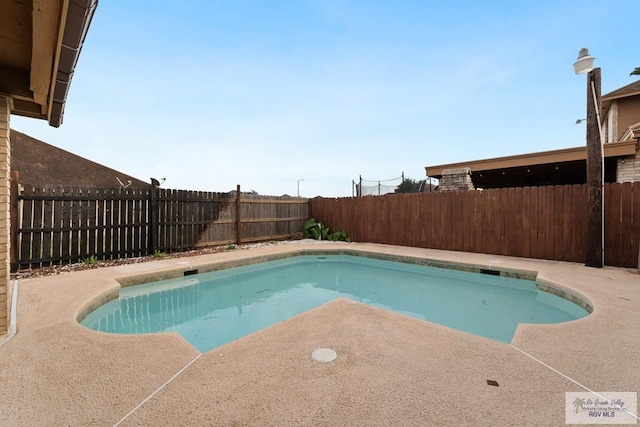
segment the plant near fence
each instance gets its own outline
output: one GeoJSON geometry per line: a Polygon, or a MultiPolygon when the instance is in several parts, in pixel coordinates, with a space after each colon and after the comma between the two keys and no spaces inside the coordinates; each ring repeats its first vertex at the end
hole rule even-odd
{"type": "Polygon", "coordinates": [[[324,225],[322,222],[318,221],[314,218],[311,218],[304,223],[303,238],[309,238],[317,240],[342,241],[351,242],[351,239],[348,235],[345,230],[340,230],[330,234],[330,228],[324,225]]]}
{"type": "Polygon", "coordinates": [[[90,266],[96,265],[99,263],[98,258],[94,255],[90,256],[81,260],[82,264],[87,265],[92,265],[90,266]]]}

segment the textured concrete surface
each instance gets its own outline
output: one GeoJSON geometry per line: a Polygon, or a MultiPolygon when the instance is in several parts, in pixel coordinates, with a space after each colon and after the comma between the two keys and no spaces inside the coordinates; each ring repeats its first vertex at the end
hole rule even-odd
{"type": "Polygon", "coordinates": [[[565,420],[565,391],[640,391],[640,276],[633,270],[610,268],[594,269],[575,264],[368,244],[305,245],[291,244],[179,259],[154,261],[147,264],[107,268],[20,281],[19,285],[17,334],[0,347],[0,425],[176,425],[563,425],[565,420]],[[538,280],[587,298],[595,310],[585,319],[554,325],[520,325],[511,344],[504,344],[341,298],[201,355],[177,334],[163,334],[128,336],[100,333],[82,327],[74,320],[95,298],[118,289],[117,278],[193,268],[250,257],[307,250],[337,249],[386,253],[474,265],[481,268],[538,271],[538,280]],[[313,362],[311,353],[322,346],[336,350],[338,357],[333,363],[313,362]],[[487,380],[497,381],[498,386],[487,385],[487,380]]]}

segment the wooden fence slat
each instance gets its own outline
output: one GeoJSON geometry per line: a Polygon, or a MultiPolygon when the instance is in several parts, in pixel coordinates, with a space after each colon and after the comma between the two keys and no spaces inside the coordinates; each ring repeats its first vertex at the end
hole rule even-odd
{"type": "Polygon", "coordinates": [[[580,231],[577,235],[578,239],[577,247],[579,251],[579,262],[585,263],[586,259],[587,229],[588,217],[588,189],[586,184],[582,184],[579,194],[579,208],[576,217],[579,222],[580,220],[580,231]]]}
{"type": "MultiPolygon", "coordinates": [[[[126,231],[126,240],[125,257],[131,257],[134,252],[134,244],[133,246],[134,238],[134,223],[135,225],[134,217],[135,213],[134,212],[135,205],[133,200],[126,200],[126,223],[127,225],[125,229],[126,231]]],[[[126,189],[123,191],[128,192],[126,189]]]]}
{"type": "Polygon", "coordinates": [[[530,227],[529,231],[530,253],[532,258],[539,258],[541,253],[538,233],[539,231],[539,215],[540,206],[539,187],[530,187],[530,227]]]}
{"type": "Polygon", "coordinates": [[[635,182],[632,186],[632,195],[633,203],[632,212],[634,216],[632,219],[632,237],[634,245],[632,257],[633,257],[633,261],[630,265],[626,265],[626,267],[632,267],[637,268],[640,272],[640,201],[640,182],[635,182]]]}
{"type": "Polygon", "coordinates": [[[117,251],[114,247],[114,234],[115,230],[113,226],[114,222],[114,217],[116,210],[115,205],[117,200],[111,199],[107,199],[105,202],[105,240],[104,244],[105,250],[105,255],[110,253],[109,258],[114,258],[117,251]]]}
{"type": "Polygon", "coordinates": [[[535,242],[536,250],[535,258],[540,259],[544,259],[546,256],[546,248],[548,225],[548,218],[547,191],[547,187],[539,187],[537,195],[538,210],[537,213],[538,217],[537,238],[535,242]]]}
{"type": "Polygon", "coordinates": [[[138,251],[138,256],[142,256],[148,253],[147,245],[149,237],[149,228],[147,212],[151,211],[150,210],[150,192],[145,190],[141,191],[141,199],[138,200],[139,205],[138,216],[137,221],[141,224],[139,228],[140,229],[139,238],[137,243],[138,251]]]}
{"type": "Polygon", "coordinates": [[[605,220],[604,224],[605,236],[605,260],[608,260],[606,265],[618,266],[622,266],[621,248],[623,243],[623,234],[620,229],[622,224],[621,211],[621,185],[614,185],[607,183],[604,190],[605,192],[605,220]]]}
{"type": "Polygon", "coordinates": [[[97,248],[96,243],[98,230],[95,228],[97,224],[97,206],[96,193],[94,189],[92,192],[92,200],[87,201],[87,209],[86,224],[88,228],[87,233],[87,253],[96,257],[97,259],[97,248]]]}
{"type": "Polygon", "coordinates": [[[531,225],[531,187],[524,187],[522,190],[522,211],[521,222],[520,222],[522,231],[521,236],[521,256],[531,258],[531,243],[530,236],[528,235],[531,225]]]}
{"type": "Polygon", "coordinates": [[[509,221],[513,215],[513,211],[511,211],[509,193],[510,189],[506,188],[498,192],[500,203],[497,213],[499,217],[500,231],[500,235],[499,239],[500,243],[500,247],[499,254],[504,255],[508,255],[509,253],[511,236],[510,236],[508,227],[509,225],[509,221]]]}
{"type": "Polygon", "coordinates": [[[489,226],[489,217],[487,207],[489,203],[490,193],[486,191],[478,192],[477,200],[479,201],[477,216],[478,222],[476,226],[476,248],[480,249],[483,253],[488,253],[488,248],[489,238],[488,234],[489,226]]]}
{"type": "Polygon", "coordinates": [[[79,218],[79,222],[78,226],[82,229],[79,230],[79,259],[85,259],[92,255],[89,249],[88,238],[90,231],[88,227],[89,226],[88,217],[89,203],[90,205],[91,200],[80,201],[79,218]]]}
{"type": "MultiPolygon", "coordinates": [[[[70,227],[70,206],[73,202],[69,199],[62,198],[60,208],[61,208],[59,225],[61,229],[60,236],[61,241],[60,250],[60,259],[62,263],[68,263],[70,259],[71,236],[70,227]]],[[[60,191],[60,195],[64,197],[69,191],[61,188],[60,191]]]]}
{"type": "Polygon", "coordinates": [[[552,248],[553,259],[559,260],[563,258],[563,249],[564,243],[563,238],[563,217],[562,210],[564,206],[564,195],[563,186],[559,185],[551,186],[553,192],[552,197],[553,209],[551,215],[552,226],[553,234],[552,232],[553,239],[551,240],[552,248]]]}
{"type": "MultiPolygon", "coordinates": [[[[42,224],[43,228],[52,228],[53,216],[53,208],[51,200],[43,200],[42,224]]],[[[52,252],[52,232],[48,231],[44,231],[42,235],[42,252],[41,257],[44,258],[48,254],[52,252]]],[[[51,195],[53,188],[47,188],[42,192],[46,195],[51,195]]],[[[43,265],[51,265],[51,262],[44,262],[43,265]]]]}
{"type": "MultiPolygon", "coordinates": [[[[64,214],[64,210],[63,201],[55,198],[51,201],[52,205],[52,212],[51,227],[54,229],[60,229],[62,226],[64,214]]],[[[63,254],[62,251],[62,240],[60,232],[52,232],[51,260],[52,260],[51,264],[55,264],[53,260],[61,259],[63,254]]],[[[54,197],[60,194],[62,190],[59,186],[53,189],[54,197]]]]}
{"type": "MultiPolygon", "coordinates": [[[[32,233],[28,231],[33,227],[32,217],[33,201],[29,200],[25,200],[21,205],[22,209],[19,208],[19,213],[21,210],[21,216],[18,228],[22,230],[19,233],[19,242],[20,246],[19,257],[23,262],[18,262],[20,268],[26,268],[30,267],[29,260],[32,259],[31,253],[32,233]]],[[[27,184],[23,188],[23,195],[28,196],[33,193],[32,186],[27,184]]]]}
{"type": "MultiPolygon", "coordinates": [[[[32,226],[35,230],[43,228],[43,207],[44,201],[42,199],[34,201],[33,209],[32,226]]],[[[42,259],[43,257],[42,248],[43,232],[36,231],[32,235],[32,248],[31,252],[33,257],[37,259],[42,259]]],[[[34,188],[34,193],[38,196],[43,196],[44,189],[39,186],[34,188]]],[[[43,266],[40,262],[38,266],[43,266]]]]}
{"type": "MultiPolygon", "coordinates": [[[[98,259],[104,260],[106,252],[104,245],[105,245],[105,201],[100,199],[96,200],[96,219],[95,221],[97,229],[95,233],[95,252],[98,259]]],[[[98,192],[97,196],[98,198],[100,194],[98,192]]]]}
{"type": "Polygon", "coordinates": [[[560,239],[562,243],[559,260],[566,261],[572,261],[571,255],[572,249],[572,229],[573,225],[572,218],[572,200],[571,193],[572,187],[567,185],[561,187],[563,192],[562,203],[562,209],[560,214],[561,218],[560,219],[561,235],[560,239]]]}
{"type": "Polygon", "coordinates": [[[632,195],[632,183],[626,182],[622,183],[621,194],[621,220],[619,232],[622,238],[621,245],[621,259],[620,266],[626,266],[633,265],[634,262],[637,262],[637,249],[634,250],[635,246],[632,232],[625,233],[625,230],[633,230],[633,219],[632,206],[633,202],[632,195]]]}
{"type": "Polygon", "coordinates": [[[500,206],[499,212],[501,228],[500,239],[501,245],[499,254],[503,255],[507,255],[511,253],[512,247],[512,231],[510,228],[514,213],[511,206],[512,198],[512,188],[506,188],[499,192],[500,196],[500,206]]]}
{"type": "Polygon", "coordinates": [[[171,245],[170,247],[172,251],[176,251],[180,249],[180,240],[179,238],[181,230],[180,222],[180,205],[177,201],[180,190],[171,190],[171,221],[177,223],[171,226],[171,245]]]}
{"type": "Polygon", "coordinates": [[[491,196],[489,200],[491,203],[488,207],[488,211],[490,215],[489,220],[490,240],[489,253],[494,254],[499,254],[501,249],[501,237],[502,233],[500,209],[501,209],[500,200],[500,190],[490,190],[489,193],[491,196]]]}
{"type": "Polygon", "coordinates": [[[467,192],[465,199],[465,205],[461,212],[462,216],[462,222],[460,226],[462,233],[462,239],[460,249],[462,251],[469,251],[471,247],[471,243],[474,238],[472,227],[474,223],[475,211],[475,198],[476,192],[467,192]]]}
{"type": "Polygon", "coordinates": [[[511,189],[510,194],[511,201],[510,206],[510,211],[513,213],[508,217],[511,219],[510,224],[510,233],[512,237],[509,254],[514,254],[517,256],[522,256],[522,221],[523,211],[522,207],[523,201],[523,189],[520,187],[511,189]]]}
{"type": "Polygon", "coordinates": [[[545,216],[546,220],[544,224],[546,233],[544,259],[555,259],[555,253],[556,247],[554,223],[555,223],[555,200],[554,196],[555,192],[555,186],[545,186],[545,199],[546,207],[545,216]]]}

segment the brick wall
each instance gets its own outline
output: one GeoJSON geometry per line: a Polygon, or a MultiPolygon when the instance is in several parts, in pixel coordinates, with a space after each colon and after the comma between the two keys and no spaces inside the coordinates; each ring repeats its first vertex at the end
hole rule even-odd
{"type": "Polygon", "coordinates": [[[442,177],[439,182],[438,191],[442,192],[459,191],[466,191],[475,189],[471,179],[471,175],[470,168],[465,168],[447,169],[443,170],[442,177]]]}
{"type": "Polygon", "coordinates": [[[10,268],[9,264],[10,220],[9,216],[10,172],[10,157],[9,128],[10,106],[8,97],[0,95],[0,336],[8,331],[8,289],[10,268]]]}

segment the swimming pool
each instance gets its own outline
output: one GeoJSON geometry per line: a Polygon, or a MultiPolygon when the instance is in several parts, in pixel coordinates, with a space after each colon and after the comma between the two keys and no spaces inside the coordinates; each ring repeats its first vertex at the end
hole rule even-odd
{"type": "Polygon", "coordinates": [[[503,342],[510,343],[518,323],[558,323],[582,318],[588,314],[585,309],[569,301],[538,289],[533,281],[411,264],[349,255],[303,255],[262,263],[122,288],[117,298],[99,307],[80,321],[82,325],[103,332],[133,334],[176,331],[202,353],[342,296],[343,297],[503,342]]]}

